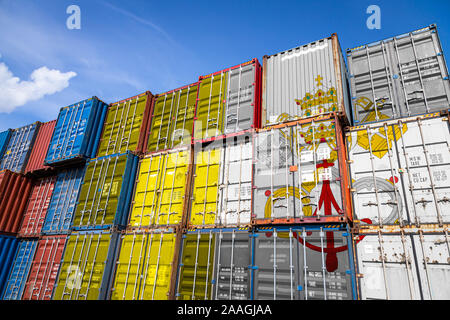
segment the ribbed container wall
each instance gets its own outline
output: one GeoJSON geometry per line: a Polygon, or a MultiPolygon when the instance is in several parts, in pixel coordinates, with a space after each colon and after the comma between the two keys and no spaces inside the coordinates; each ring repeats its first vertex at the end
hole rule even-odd
{"type": "Polygon", "coordinates": [[[16,254],[17,248],[20,240],[13,236],[3,235],[0,234],[0,293],[2,293],[4,289],[14,258],[16,254]]]}
{"type": "Polygon", "coordinates": [[[450,153],[449,149],[450,137],[450,129],[448,115],[443,117],[438,113],[417,117],[406,118],[350,128],[346,134],[346,138],[353,196],[354,213],[358,220],[365,224],[387,225],[436,224],[450,223],[450,153]]]}
{"type": "Polygon", "coordinates": [[[37,133],[41,124],[39,121],[34,123],[17,129],[14,129],[12,133],[0,164],[0,170],[10,170],[19,173],[23,173],[25,169],[34,144],[37,133]]]}
{"type": "Polygon", "coordinates": [[[44,159],[47,152],[52,135],[56,124],[56,120],[43,123],[39,128],[32,150],[25,169],[25,173],[32,173],[36,175],[41,174],[50,169],[50,167],[44,165],[44,159]]]}
{"type": "Polygon", "coordinates": [[[430,224],[418,227],[412,226],[403,227],[395,226],[387,226],[383,227],[375,226],[356,229],[353,238],[353,244],[355,248],[355,262],[357,266],[359,300],[450,300],[450,289],[448,285],[450,278],[450,255],[449,251],[450,245],[450,238],[448,232],[448,228],[430,224]]]}
{"type": "Polygon", "coordinates": [[[344,116],[351,124],[351,104],[348,94],[347,71],[337,36],[333,34],[330,38],[326,38],[263,58],[262,112],[262,125],[265,126],[300,119],[308,118],[336,112],[344,116]]]}
{"type": "Polygon", "coordinates": [[[165,229],[150,229],[146,231],[130,232],[121,235],[121,240],[118,258],[114,272],[114,279],[111,290],[110,300],[166,300],[174,298],[174,291],[178,261],[178,253],[180,249],[181,241],[181,234],[177,229],[169,228],[165,229]]]}
{"type": "Polygon", "coordinates": [[[153,99],[152,93],[148,91],[139,95],[113,103],[109,105],[99,145],[98,151],[96,156],[101,157],[131,151],[137,153],[142,153],[145,148],[146,135],[149,130],[149,123],[151,119],[151,111],[153,99]]]}
{"type": "Polygon", "coordinates": [[[251,224],[252,206],[252,184],[253,168],[252,164],[253,142],[253,132],[224,137],[207,145],[203,145],[198,143],[194,145],[194,156],[192,190],[189,200],[189,227],[210,227],[210,228],[227,226],[228,227],[247,226],[251,224]]]}
{"type": "Polygon", "coordinates": [[[5,287],[2,297],[3,300],[21,300],[25,286],[29,273],[32,261],[34,257],[37,244],[37,240],[20,240],[17,252],[14,259],[5,287]]]}
{"type": "Polygon", "coordinates": [[[57,177],[53,192],[41,232],[43,234],[47,235],[66,234],[70,233],[81,186],[82,181],[87,167],[83,166],[77,168],[61,170],[57,177]]]}
{"type": "Polygon", "coordinates": [[[13,130],[11,129],[9,129],[0,133],[0,160],[1,160],[7,147],[10,138],[13,130]]]}
{"type": "Polygon", "coordinates": [[[28,198],[32,188],[32,180],[20,174],[15,173],[8,170],[0,171],[0,232],[14,234],[16,234],[19,230],[27,203],[28,198]]]}
{"type": "Polygon", "coordinates": [[[347,56],[350,79],[353,109],[354,125],[388,120],[435,112],[448,109],[450,105],[450,86],[448,70],[444,57],[440,40],[435,24],[428,27],[407,33],[370,44],[347,50],[347,56]]]}
{"type": "Polygon", "coordinates": [[[73,233],[68,236],[66,247],[64,252],[58,277],[54,290],[52,300],[106,300],[112,281],[112,271],[117,259],[118,242],[120,234],[115,232],[97,231],[84,231],[73,233]]]}
{"type": "Polygon", "coordinates": [[[185,86],[163,93],[156,95],[153,101],[150,130],[146,138],[146,152],[155,152],[190,144],[193,136],[193,124],[197,100],[199,83],[198,82],[185,86]]]}
{"type": "Polygon", "coordinates": [[[53,290],[60,267],[62,257],[65,247],[67,236],[63,235],[61,236],[45,236],[37,241],[36,253],[31,264],[29,275],[23,293],[22,300],[50,300],[52,296],[53,290]]]}
{"type": "Polygon", "coordinates": [[[49,177],[45,177],[33,180],[33,184],[32,189],[28,198],[27,205],[22,220],[21,226],[18,232],[18,236],[23,238],[28,237],[40,237],[41,232],[53,192],[56,180],[56,176],[49,177]]]}
{"type": "Polygon", "coordinates": [[[312,119],[306,119],[266,128],[258,131],[255,137],[254,158],[255,168],[253,180],[253,208],[254,214],[253,223],[257,225],[267,224],[336,223],[352,221],[352,211],[350,193],[348,188],[349,178],[343,136],[343,125],[338,117],[329,115],[312,119]]]}
{"type": "Polygon", "coordinates": [[[95,97],[79,102],[63,108],[61,108],[44,162],[45,165],[53,166],[57,166],[84,161],[90,158],[94,158],[96,154],[107,110],[107,104],[95,97]]]}
{"type": "Polygon", "coordinates": [[[124,228],[127,222],[133,187],[135,179],[138,162],[139,158],[130,152],[125,153],[127,154],[122,154],[102,157],[95,159],[89,161],[84,176],[75,211],[75,215],[72,230],[108,229],[113,227],[124,228]]]}

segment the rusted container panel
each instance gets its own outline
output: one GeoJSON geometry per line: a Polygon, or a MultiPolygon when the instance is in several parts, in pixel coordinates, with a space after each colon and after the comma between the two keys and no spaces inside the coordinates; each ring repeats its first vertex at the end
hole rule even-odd
{"type": "Polygon", "coordinates": [[[342,125],[338,117],[334,115],[321,117],[311,120],[307,119],[259,130],[255,138],[254,158],[255,164],[253,198],[254,224],[336,223],[352,220],[351,202],[350,193],[348,188],[349,180],[342,130],[342,125]]]}
{"type": "Polygon", "coordinates": [[[19,237],[39,237],[47,212],[56,180],[56,176],[52,176],[50,177],[46,177],[33,180],[33,184],[22,221],[18,234],[19,237]]]}
{"type": "Polygon", "coordinates": [[[438,114],[429,114],[422,117],[413,117],[350,128],[346,136],[355,217],[363,223],[382,225],[401,225],[431,223],[441,224],[450,222],[450,155],[449,147],[450,135],[448,117],[442,117],[438,114]]]}
{"type": "Polygon", "coordinates": [[[0,171],[0,232],[11,233],[17,233],[21,225],[22,219],[27,203],[28,198],[32,188],[32,181],[23,175],[12,172],[8,170],[0,171]]]}
{"type": "Polygon", "coordinates": [[[149,122],[151,119],[151,110],[153,97],[152,92],[148,91],[139,95],[113,103],[109,105],[100,141],[97,157],[101,157],[121,153],[125,153],[128,151],[139,153],[143,152],[147,133],[149,129],[149,122]]]}
{"type": "Polygon", "coordinates": [[[156,96],[153,103],[151,124],[146,143],[147,147],[146,152],[154,152],[173,148],[177,146],[186,145],[191,143],[192,137],[193,124],[197,99],[199,83],[197,82],[156,96]]]}
{"type": "Polygon", "coordinates": [[[50,167],[44,165],[44,161],[54,129],[56,124],[56,120],[43,123],[39,128],[31,153],[26,166],[25,173],[31,173],[38,174],[50,169],[50,167]]]}
{"type": "Polygon", "coordinates": [[[370,44],[364,45],[351,49],[347,49],[347,55],[353,106],[353,116],[355,125],[435,112],[448,109],[450,105],[450,88],[449,75],[436,25],[431,25],[424,28],[370,44]]]}
{"type": "Polygon", "coordinates": [[[450,239],[447,228],[437,226],[429,230],[430,225],[419,228],[413,227],[401,227],[397,226],[387,229],[378,227],[367,230],[362,230],[354,236],[355,258],[359,279],[358,283],[360,299],[365,300],[381,299],[388,300],[450,300],[450,290],[448,285],[450,277],[450,267],[449,263],[450,255],[450,239]]]}
{"type": "Polygon", "coordinates": [[[50,300],[59,270],[62,257],[65,247],[67,236],[63,235],[64,236],[43,236],[38,242],[35,256],[32,262],[28,278],[23,293],[22,300],[50,300]]]}
{"type": "Polygon", "coordinates": [[[263,126],[312,117],[338,112],[344,115],[351,124],[351,103],[348,96],[347,71],[337,35],[333,34],[329,37],[263,58],[262,121],[263,126]]]}
{"type": "Polygon", "coordinates": [[[252,164],[253,142],[253,133],[249,132],[216,140],[208,145],[196,144],[194,146],[193,185],[191,197],[189,203],[189,226],[194,227],[245,226],[251,224],[252,202],[252,179],[253,168],[252,164]]]}

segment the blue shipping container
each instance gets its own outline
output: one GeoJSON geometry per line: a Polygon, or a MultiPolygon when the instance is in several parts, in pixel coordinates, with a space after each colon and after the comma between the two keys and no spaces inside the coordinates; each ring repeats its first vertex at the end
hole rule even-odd
{"type": "Polygon", "coordinates": [[[96,97],[91,98],[63,108],[61,108],[57,121],[49,146],[44,163],[47,165],[57,165],[63,163],[78,161],[95,157],[97,150],[107,110],[108,105],[96,97]]]}
{"type": "Polygon", "coordinates": [[[59,234],[68,234],[70,231],[81,186],[86,166],[76,168],[63,170],[58,174],[50,202],[41,233],[46,235],[59,234]]]}
{"type": "Polygon", "coordinates": [[[12,131],[13,130],[9,129],[0,133],[0,159],[2,158],[8,144],[12,131]]]}
{"type": "Polygon", "coordinates": [[[10,271],[11,265],[15,256],[17,248],[19,241],[16,237],[12,236],[0,235],[0,292],[3,292],[3,289],[10,271]]]}
{"type": "Polygon", "coordinates": [[[17,252],[8,277],[2,297],[3,300],[20,300],[22,296],[29,273],[30,269],[35,253],[38,241],[36,240],[21,240],[19,244],[17,252]]]}
{"type": "Polygon", "coordinates": [[[119,154],[101,157],[89,161],[81,188],[73,225],[73,230],[109,229],[114,226],[121,228],[125,227],[128,221],[128,216],[139,158],[130,152],[119,154]]]}
{"type": "Polygon", "coordinates": [[[16,129],[14,129],[12,133],[2,159],[0,167],[0,170],[8,169],[15,172],[19,173],[23,172],[27,164],[28,159],[32,149],[40,124],[40,122],[35,122],[35,123],[16,129]]]}

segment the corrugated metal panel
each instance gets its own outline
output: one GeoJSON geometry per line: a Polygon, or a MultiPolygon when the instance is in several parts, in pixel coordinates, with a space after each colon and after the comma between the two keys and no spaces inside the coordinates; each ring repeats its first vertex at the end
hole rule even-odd
{"type": "Polygon", "coordinates": [[[362,234],[354,237],[354,244],[356,248],[356,260],[359,274],[361,274],[359,282],[361,300],[379,299],[396,300],[450,300],[450,290],[448,284],[450,280],[450,269],[449,265],[450,255],[450,239],[446,228],[435,229],[433,233],[428,233],[420,229],[406,229],[398,227],[386,234],[383,229],[373,230],[369,233],[362,234]]]}
{"type": "Polygon", "coordinates": [[[19,241],[16,237],[12,236],[0,235],[0,293],[3,293],[5,284],[6,284],[7,278],[9,274],[13,260],[15,256],[19,241]]]}
{"type": "Polygon", "coordinates": [[[55,120],[44,123],[42,123],[40,127],[36,136],[36,139],[31,152],[25,171],[25,173],[32,172],[37,173],[50,168],[44,165],[44,161],[46,153],[48,149],[51,138],[56,124],[56,120],[55,120]]]}
{"type": "Polygon", "coordinates": [[[153,152],[173,148],[177,146],[191,144],[194,117],[199,83],[194,83],[165,93],[158,94],[154,100],[151,128],[148,138],[147,145],[147,152],[153,152]]]}
{"type": "Polygon", "coordinates": [[[84,166],[77,168],[64,170],[59,173],[55,184],[53,192],[41,232],[44,234],[66,234],[70,232],[81,185],[86,168],[84,166]]]}
{"type": "Polygon", "coordinates": [[[303,120],[262,130],[257,133],[255,140],[255,157],[254,192],[253,200],[254,208],[254,223],[258,224],[273,223],[317,223],[340,222],[352,219],[350,194],[348,188],[348,173],[345,158],[344,143],[342,135],[342,126],[337,116],[327,116],[313,120],[303,120]]]}
{"type": "Polygon", "coordinates": [[[181,239],[181,235],[173,232],[163,232],[156,230],[147,233],[136,233],[123,235],[119,256],[115,273],[115,279],[111,295],[111,300],[167,300],[170,296],[171,289],[174,285],[174,279],[173,274],[177,269],[177,263],[174,264],[175,253],[179,250],[179,243],[181,239]]]}
{"type": "Polygon", "coordinates": [[[28,160],[33,147],[38,130],[41,124],[40,122],[35,122],[35,123],[16,129],[12,133],[7,147],[4,153],[0,166],[1,170],[7,169],[18,173],[22,173],[25,169],[28,160]]]}
{"type": "Polygon", "coordinates": [[[432,25],[426,28],[353,49],[348,49],[347,54],[353,103],[353,116],[355,124],[382,121],[388,119],[406,117],[448,109],[450,105],[450,91],[449,76],[436,26],[432,25]]]}
{"type": "Polygon", "coordinates": [[[349,244],[351,250],[351,239],[349,234],[344,230],[331,226],[322,225],[316,228],[312,227],[274,228],[261,229],[256,232],[257,236],[254,241],[253,255],[254,299],[261,300],[352,300],[354,296],[353,288],[354,280],[352,276],[354,270],[349,253],[349,244]]]}
{"type": "Polygon", "coordinates": [[[13,233],[17,233],[20,227],[22,219],[29,195],[32,187],[32,183],[30,179],[22,175],[12,172],[8,170],[0,171],[0,232],[13,233]]]}
{"type": "Polygon", "coordinates": [[[138,157],[129,152],[125,154],[102,157],[89,161],[83,181],[75,214],[73,225],[74,230],[106,229],[114,226],[123,227],[127,224],[130,202],[138,164],[138,157]]]}
{"type": "Polygon", "coordinates": [[[23,294],[22,300],[51,300],[53,290],[60,266],[63,253],[65,248],[66,236],[51,236],[49,237],[42,237],[38,242],[35,256],[32,262],[28,279],[23,294]]]}
{"type": "Polygon", "coordinates": [[[19,237],[39,237],[47,212],[56,180],[56,176],[41,178],[33,181],[33,185],[23,217],[21,226],[18,233],[19,237]]]}
{"type": "Polygon", "coordinates": [[[35,252],[37,245],[37,241],[21,240],[18,246],[18,249],[13,263],[11,269],[8,279],[6,283],[4,292],[2,298],[4,300],[20,300],[22,296],[29,273],[32,261],[34,257],[35,252]]]}
{"type": "Polygon", "coordinates": [[[119,233],[113,233],[89,231],[87,232],[72,233],[68,238],[59,273],[57,284],[54,289],[53,300],[105,300],[110,285],[112,269],[116,259],[117,244],[119,239],[119,233]]]}
{"type": "Polygon", "coordinates": [[[364,223],[387,225],[397,224],[450,223],[450,152],[448,146],[450,139],[449,123],[447,117],[439,117],[439,114],[430,114],[423,118],[411,118],[351,128],[346,137],[348,154],[350,162],[351,184],[355,216],[364,223]]]}
{"type": "Polygon", "coordinates": [[[1,160],[3,156],[8,144],[10,138],[12,133],[12,129],[9,129],[0,133],[0,158],[1,160]]]}
{"type": "Polygon", "coordinates": [[[61,108],[44,163],[47,165],[56,165],[69,162],[79,161],[86,158],[94,158],[97,152],[98,145],[103,125],[107,110],[107,105],[102,101],[94,97],[63,108],[61,108]]]}
{"type": "Polygon", "coordinates": [[[252,173],[252,146],[252,134],[248,133],[216,141],[208,146],[195,145],[195,159],[193,185],[189,222],[190,226],[234,226],[249,225],[251,221],[252,173]]]}
{"type": "Polygon", "coordinates": [[[100,141],[99,149],[96,157],[98,157],[131,151],[139,153],[143,151],[145,137],[148,131],[153,96],[151,92],[148,91],[139,95],[117,102],[113,103],[109,106],[100,141]]]}
{"type": "Polygon", "coordinates": [[[183,216],[185,204],[185,197],[188,181],[188,172],[190,161],[190,148],[185,147],[164,152],[151,154],[140,160],[129,223],[129,227],[148,227],[168,225],[177,225],[183,222],[183,216]]]}
{"type": "Polygon", "coordinates": [[[343,112],[349,120],[351,119],[349,99],[344,98],[348,93],[346,89],[347,71],[343,61],[341,49],[335,33],[331,37],[320,40],[289,50],[269,56],[265,56],[263,62],[263,93],[262,103],[263,121],[262,125],[281,123],[286,121],[306,118],[336,112],[343,112]]]}

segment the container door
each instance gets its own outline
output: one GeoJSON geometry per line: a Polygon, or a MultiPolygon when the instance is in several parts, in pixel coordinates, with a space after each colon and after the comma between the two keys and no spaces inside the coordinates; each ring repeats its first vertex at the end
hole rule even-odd
{"type": "Polygon", "coordinates": [[[211,282],[213,274],[214,265],[215,239],[216,235],[212,232],[206,233],[199,233],[187,234],[183,242],[181,257],[181,261],[178,273],[179,277],[178,282],[177,296],[179,300],[210,300],[212,293],[212,289],[211,282]]]}
{"type": "Polygon", "coordinates": [[[36,124],[32,124],[15,130],[14,131],[11,137],[7,148],[2,159],[1,165],[1,169],[8,169],[12,171],[20,173],[21,171],[25,169],[26,163],[33,144],[37,126],[36,124]]]}
{"type": "Polygon", "coordinates": [[[190,144],[192,137],[192,131],[195,111],[198,88],[197,84],[177,91],[177,102],[173,117],[173,121],[171,121],[171,126],[169,139],[170,143],[170,149],[180,145],[185,145],[190,144]]]}
{"type": "Polygon", "coordinates": [[[148,151],[152,152],[160,150],[169,149],[171,145],[170,142],[171,134],[170,130],[177,104],[178,95],[176,91],[166,94],[158,96],[156,99],[154,107],[151,131],[149,139],[148,151]]]}

